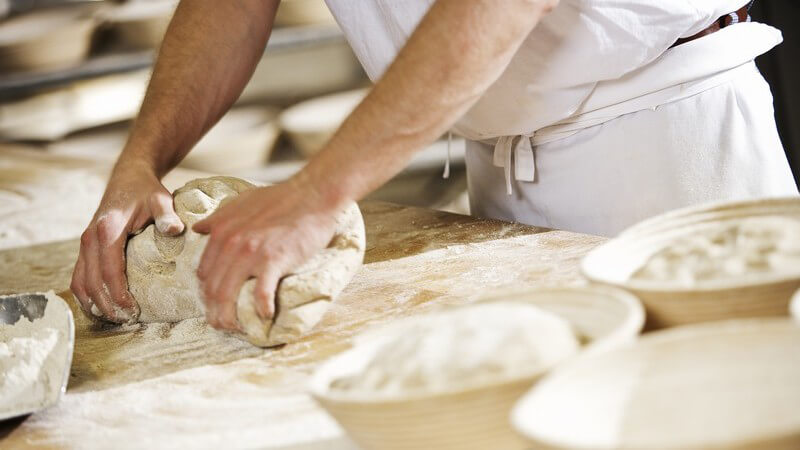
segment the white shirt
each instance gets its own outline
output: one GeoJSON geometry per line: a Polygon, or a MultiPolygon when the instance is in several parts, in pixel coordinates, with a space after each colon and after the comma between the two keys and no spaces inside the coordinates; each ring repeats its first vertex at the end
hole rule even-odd
{"type": "MultiPolygon", "coordinates": [[[[548,227],[609,236],[640,220],[671,209],[703,202],[798,194],[776,130],[770,90],[751,60],[781,42],[780,31],[760,23],[740,23],[670,49],[676,40],[696,34],[722,16],[745,6],[747,0],[564,0],[531,32],[502,75],[453,128],[467,138],[467,174],[472,214],[548,227]]],[[[434,0],[326,0],[370,78],[377,81],[430,7],[434,0]]]]}
{"type": "MultiPolygon", "coordinates": [[[[730,27],[703,39],[669,49],[677,39],[694,35],[720,17],[745,5],[747,0],[561,0],[559,4],[529,35],[503,74],[459,122],[453,130],[473,140],[522,135],[532,136],[535,132],[574,116],[597,110],[693,80],[700,80],[711,75],[742,64],[767,51],[781,41],[780,31],[765,25],[753,23],[730,27]]],[[[325,0],[370,78],[375,81],[381,76],[432,4],[434,0],[325,0]]]]}

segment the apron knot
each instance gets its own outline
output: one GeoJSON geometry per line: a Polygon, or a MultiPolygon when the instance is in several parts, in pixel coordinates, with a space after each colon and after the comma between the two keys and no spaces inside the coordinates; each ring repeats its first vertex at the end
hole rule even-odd
{"type": "Polygon", "coordinates": [[[521,136],[503,136],[497,139],[494,147],[493,160],[494,167],[503,167],[506,184],[506,190],[508,195],[512,195],[511,170],[513,158],[514,174],[514,180],[521,181],[531,182],[535,181],[535,160],[533,148],[531,141],[533,136],[519,135],[521,136]],[[514,140],[518,138],[516,145],[514,145],[514,140]]]}

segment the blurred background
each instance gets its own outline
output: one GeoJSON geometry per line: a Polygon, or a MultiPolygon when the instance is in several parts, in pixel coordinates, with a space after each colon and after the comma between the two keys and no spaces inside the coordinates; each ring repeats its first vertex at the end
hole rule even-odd
{"type": "MultiPolygon", "coordinates": [[[[112,164],[124,145],[127,131],[143,98],[155,54],[177,2],[172,0],[84,1],[71,0],[0,0],[0,151],[29,152],[60,158],[91,160],[99,164],[112,164]]],[[[315,153],[368,91],[370,84],[323,0],[282,0],[269,44],[253,77],[233,109],[203,138],[180,166],[199,171],[238,176],[268,183],[283,181],[301,168],[307,157],[315,153]]],[[[456,138],[450,144],[450,178],[442,179],[448,151],[448,140],[443,140],[422,151],[403,172],[369,198],[464,213],[468,213],[463,142],[456,138]]]]}
{"type": "Polygon", "coordinates": [[[776,117],[781,138],[794,174],[796,183],[800,186],[800,84],[800,66],[797,62],[800,55],[800,29],[797,25],[797,21],[800,17],[800,1],[756,1],[751,10],[753,20],[775,26],[783,32],[784,43],[755,61],[772,88],[776,117]]]}
{"type": "MultiPolygon", "coordinates": [[[[154,57],[177,0],[82,1],[74,0],[0,0],[0,150],[26,151],[63,158],[90,159],[99,164],[112,164],[124,143],[128,127],[142,100],[154,57]]],[[[306,158],[317,151],[369,89],[369,82],[322,0],[282,0],[269,45],[253,77],[236,105],[182,163],[183,168],[233,175],[270,183],[282,181],[301,168],[306,158]]],[[[788,158],[800,182],[800,89],[795,81],[800,78],[795,60],[800,51],[800,31],[791,21],[799,16],[800,2],[758,2],[752,11],[754,19],[777,26],[784,32],[786,42],[757,61],[773,89],[777,119],[788,158]]],[[[408,168],[370,198],[464,213],[468,212],[462,140],[454,139],[451,148],[451,168],[448,180],[441,179],[449,147],[444,139],[419,154],[408,168]]]]}

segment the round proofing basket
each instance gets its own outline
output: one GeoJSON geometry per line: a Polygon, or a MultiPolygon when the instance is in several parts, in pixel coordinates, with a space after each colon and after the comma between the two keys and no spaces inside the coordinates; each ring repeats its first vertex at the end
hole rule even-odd
{"type": "Polygon", "coordinates": [[[82,62],[89,54],[93,34],[96,27],[95,8],[79,7],[61,7],[27,14],[8,20],[0,24],[0,72],[16,72],[57,70],[72,67],[82,62]]]}
{"type": "Polygon", "coordinates": [[[320,97],[299,103],[287,109],[281,113],[279,120],[282,129],[288,136],[292,144],[302,155],[309,157],[318,152],[334,134],[345,119],[352,112],[368,93],[368,89],[359,89],[320,97]]]}
{"type": "Polygon", "coordinates": [[[217,173],[221,173],[254,168],[266,163],[279,136],[279,128],[277,124],[277,109],[254,106],[234,108],[223,117],[195,147],[182,162],[181,166],[192,169],[217,173]]]}
{"type": "Polygon", "coordinates": [[[324,0],[283,0],[280,5],[276,13],[275,20],[276,26],[296,26],[326,24],[334,24],[336,23],[324,0]]]}
{"type": "Polygon", "coordinates": [[[513,426],[529,440],[529,447],[556,449],[655,449],[670,448],[693,449],[800,449],[800,357],[800,326],[785,318],[772,318],[717,322],[680,327],[645,335],[634,345],[613,351],[576,359],[553,370],[519,401],[512,413],[513,426]]]}
{"type": "MultiPolygon", "coordinates": [[[[482,449],[491,448],[524,448],[525,444],[511,427],[508,418],[514,402],[521,396],[541,377],[542,373],[458,391],[436,394],[419,394],[382,398],[368,397],[363,393],[338,392],[329,388],[333,380],[350,373],[372,354],[375,348],[368,343],[343,353],[323,365],[314,375],[310,389],[313,396],[343,427],[358,444],[367,449],[409,449],[432,448],[482,449]]],[[[612,348],[634,340],[644,322],[643,309],[636,299],[627,293],[609,288],[583,287],[517,292],[494,296],[481,301],[518,301],[530,303],[557,314],[567,320],[584,340],[586,349],[595,351],[612,348]]]]}
{"type": "Polygon", "coordinates": [[[585,345],[581,353],[603,351],[621,346],[633,341],[642,330],[645,320],[644,308],[636,297],[623,290],[601,285],[587,285],[589,286],[557,287],[509,291],[479,300],[484,302],[497,301],[517,301],[529,303],[568,320],[572,326],[574,331],[585,345]]]}
{"type": "Polygon", "coordinates": [[[800,286],[800,271],[795,275],[767,275],[758,279],[744,279],[698,282],[694,287],[661,281],[632,279],[633,275],[646,263],[651,256],[680,238],[722,222],[757,216],[780,216],[800,219],[800,198],[783,198],[696,207],[677,211],[641,223],[624,232],[614,239],[594,249],[582,260],[581,269],[584,276],[594,282],[622,288],[632,293],[642,301],[647,311],[647,329],[655,329],[678,325],[716,320],[755,317],[786,316],[789,298],[800,286]]]}
{"type": "Polygon", "coordinates": [[[800,324],[800,289],[795,292],[790,303],[790,313],[793,318],[800,324]]]}
{"type": "Polygon", "coordinates": [[[159,0],[157,1],[138,1],[127,3],[117,7],[109,15],[109,26],[123,48],[132,49],[151,49],[159,47],[163,38],[178,2],[173,0],[159,0]]]}
{"type": "Polygon", "coordinates": [[[629,237],[637,235],[646,235],[680,226],[727,219],[748,217],[762,215],[780,215],[796,217],[800,217],[800,197],[780,197],[732,202],[716,202],[674,210],[638,223],[623,231],[619,237],[629,237]]]}

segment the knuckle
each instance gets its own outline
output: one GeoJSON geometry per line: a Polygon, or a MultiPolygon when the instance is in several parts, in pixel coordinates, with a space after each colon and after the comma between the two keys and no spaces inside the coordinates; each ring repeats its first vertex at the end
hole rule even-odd
{"type": "Polygon", "coordinates": [[[101,244],[108,244],[114,241],[116,232],[116,227],[114,221],[108,217],[104,217],[99,219],[97,225],[97,237],[101,244]]]}
{"type": "Polygon", "coordinates": [[[86,247],[90,244],[94,234],[92,228],[90,227],[81,234],[80,239],[81,246],[85,248],[86,247]]]}
{"type": "Polygon", "coordinates": [[[255,237],[251,237],[246,240],[244,246],[245,251],[249,254],[253,255],[262,252],[262,241],[255,237]]]}
{"type": "Polygon", "coordinates": [[[240,247],[244,240],[244,238],[239,234],[231,234],[226,240],[224,244],[224,249],[227,251],[232,251],[240,247]]]}
{"type": "MultiPolygon", "coordinates": [[[[224,224],[221,223],[215,224],[212,223],[210,235],[211,239],[215,239],[224,240],[229,233],[228,227],[224,224]]],[[[209,216],[211,217],[204,219],[206,220],[213,219],[213,216],[209,216]]]]}

